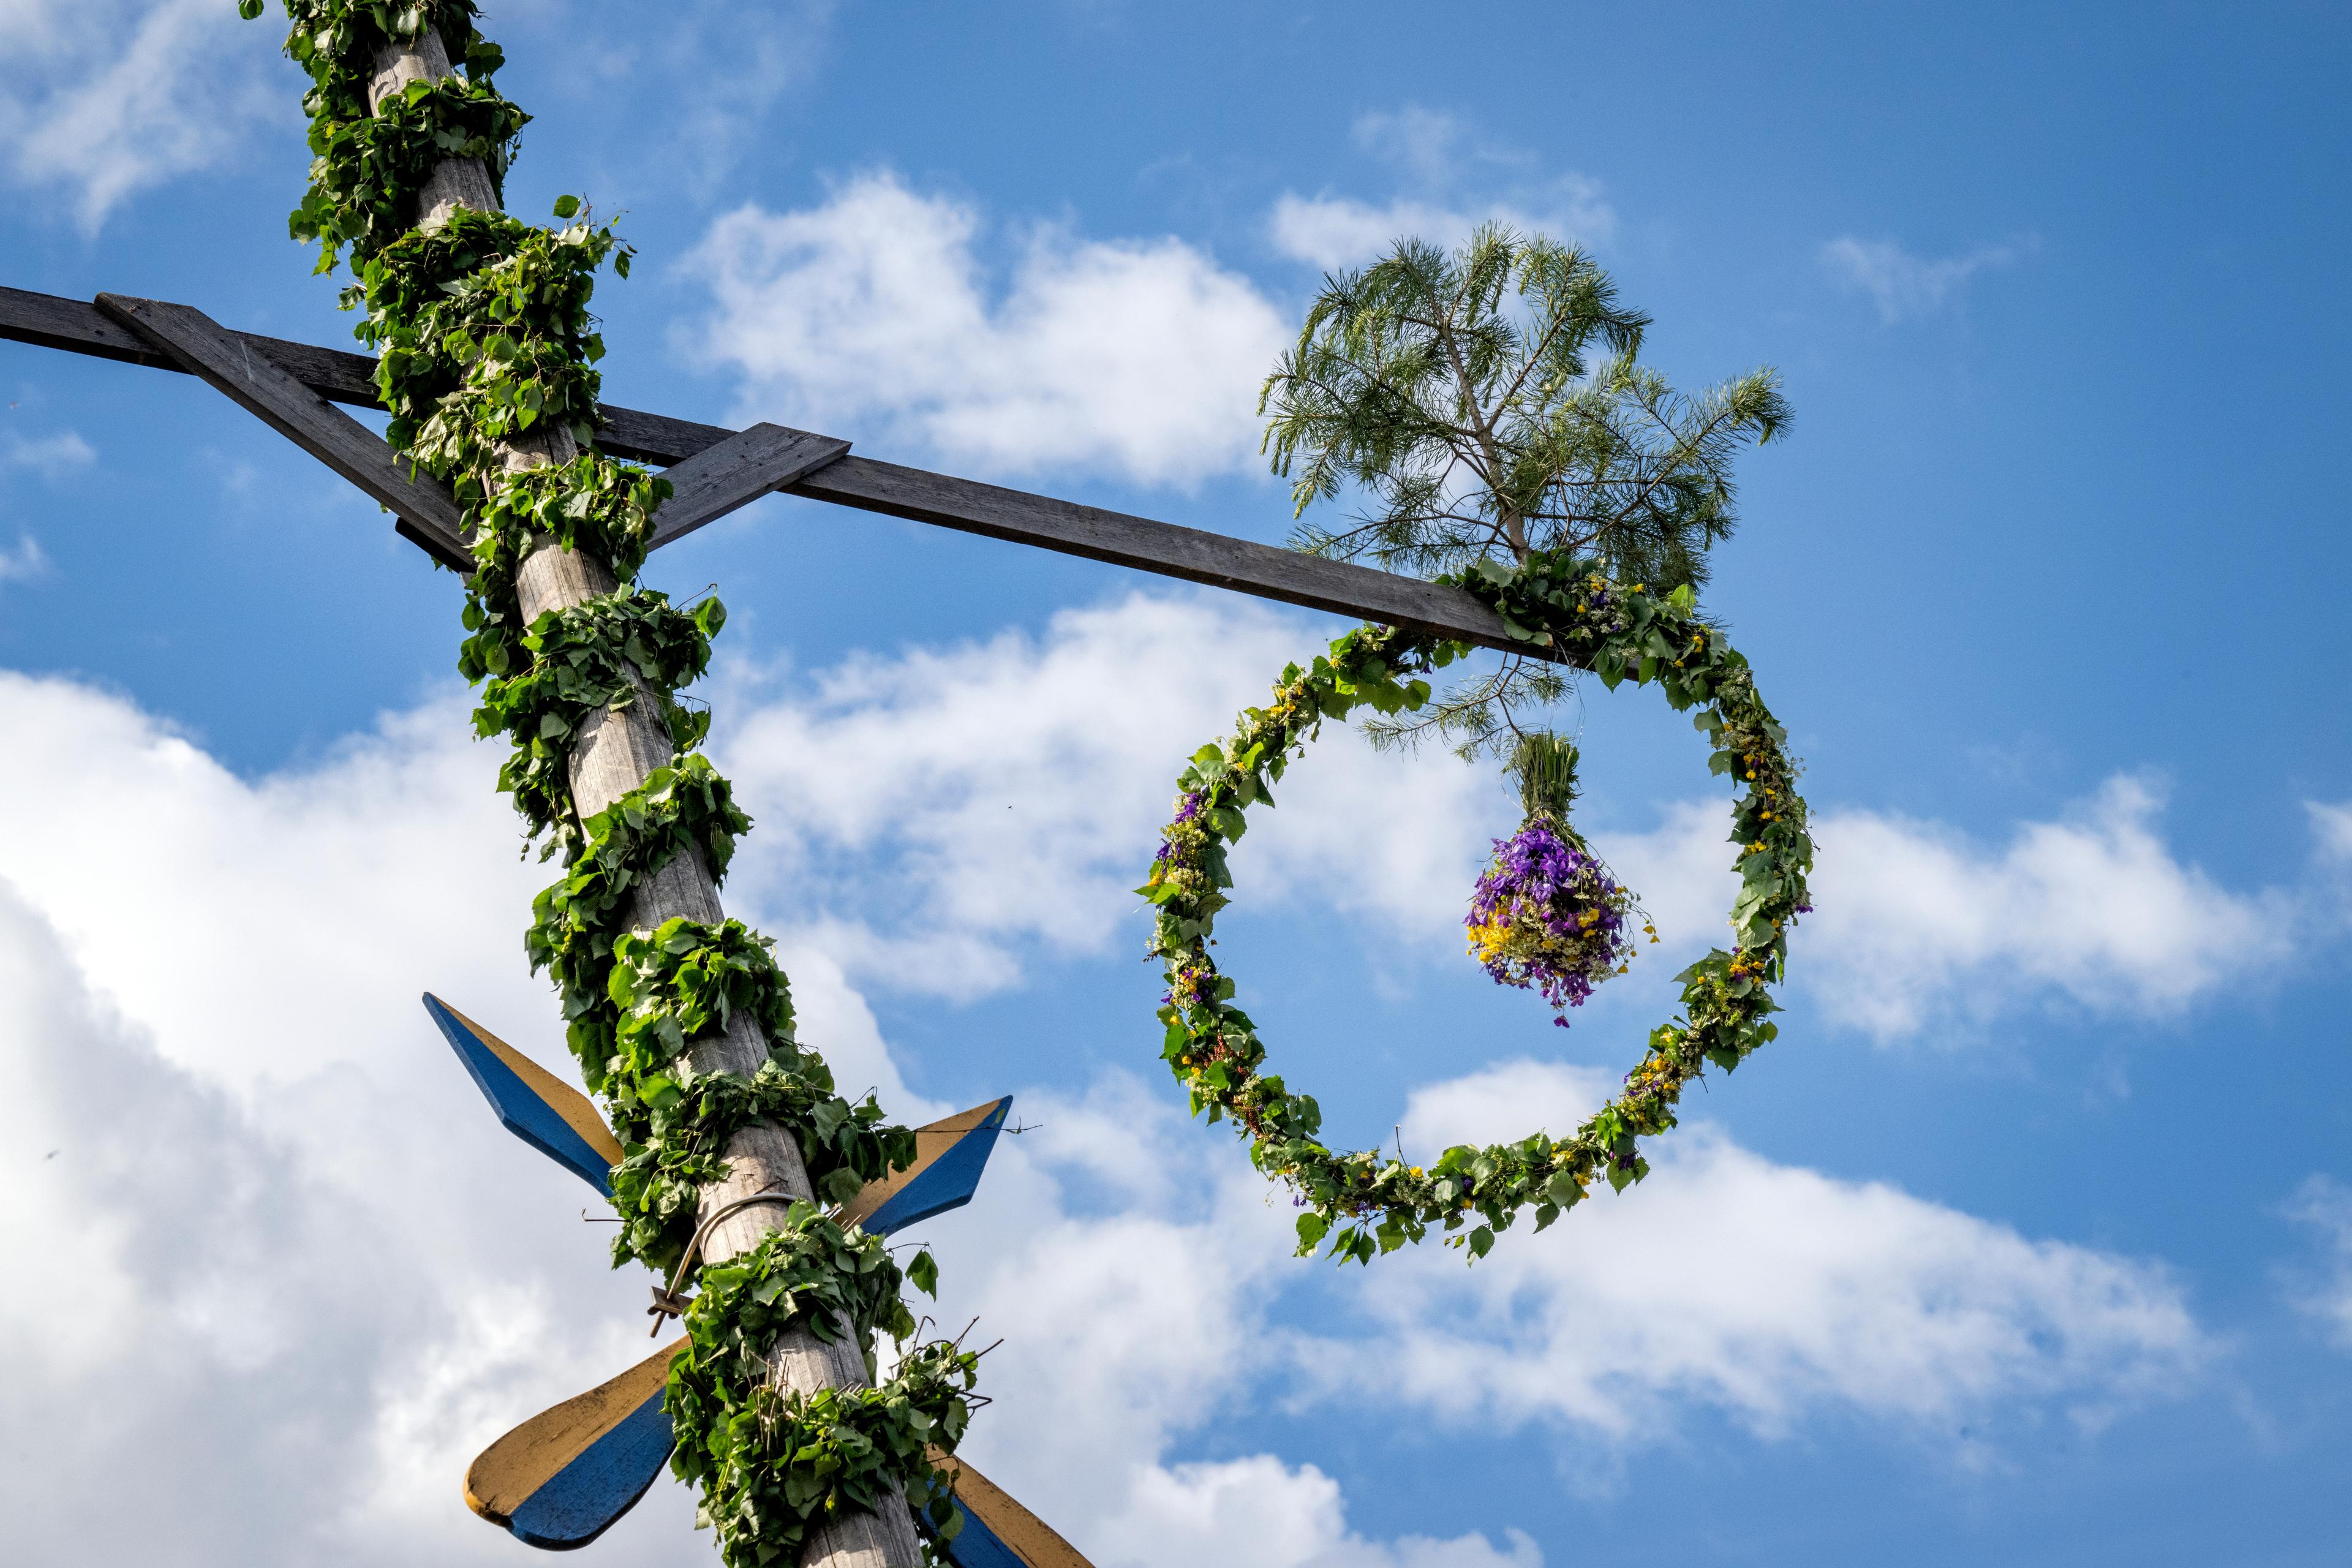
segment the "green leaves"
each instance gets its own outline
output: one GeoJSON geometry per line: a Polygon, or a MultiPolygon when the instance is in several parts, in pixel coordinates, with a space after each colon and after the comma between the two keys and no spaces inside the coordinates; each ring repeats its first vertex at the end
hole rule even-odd
{"type": "MultiPolygon", "coordinates": [[[[1490,585],[1539,558],[1591,558],[1603,576],[1664,594],[1673,609],[1692,612],[1710,552],[1737,523],[1733,466],[1747,444],[1775,439],[1790,417],[1775,373],[1763,369],[1687,396],[1637,362],[1649,319],[1620,303],[1612,281],[1575,247],[1488,225],[1454,252],[1406,238],[1369,268],[1328,277],[1292,349],[1282,356],[1260,393],[1266,454],[1275,471],[1292,479],[1295,512],[1352,490],[1367,503],[1346,525],[1301,524],[1292,541],[1302,550],[1424,575],[1480,574],[1490,585]]],[[[1417,721],[1374,731],[1407,738],[1434,728],[1474,754],[1517,734],[1503,716],[1550,703],[1566,689],[1556,666],[1514,658],[1495,676],[1462,683],[1417,721]]],[[[1534,648],[1554,649],[1560,627],[1532,606],[1498,604],[1507,633],[1534,648]]],[[[1598,671],[1612,687],[1630,668],[1655,676],[1640,653],[1598,671]]]]}
{"type": "MultiPolygon", "coordinates": [[[[557,984],[572,1047],[625,1145],[609,1180],[623,1225],[614,1255],[672,1268],[695,1232],[703,1191],[728,1175],[727,1147],[746,1126],[770,1122],[792,1132],[818,1201],[838,1203],[916,1156],[914,1133],[884,1122],[875,1100],[842,1100],[821,1059],[796,1045],[790,991],[765,939],[736,921],[632,924],[646,879],[681,855],[699,856],[718,880],[750,822],[698,746],[710,720],[676,699],[704,669],[727,612],[715,596],[684,609],[632,586],[669,481],[593,449],[603,342],[589,304],[603,265],[628,276],[631,249],[570,194],[553,203],[558,230],[460,205],[426,232],[412,227],[428,182],[445,159],[480,159],[498,187],[527,116],[489,85],[503,53],[475,28],[475,0],[288,0],[288,52],[309,75],[310,180],[289,232],[320,245],[321,272],[350,255],[357,279],[341,301],[365,311],[356,335],[378,353],[376,378],[394,447],[456,492],[475,541],[459,668],[484,687],[476,728],[512,742],[499,782],[564,873],[535,900],[527,952],[557,984]],[[570,792],[571,753],[601,714],[639,723],[649,710],[679,756],[583,823],[570,792]],[[515,579],[527,557],[551,542],[610,568],[620,589],[523,625],[515,579]],[[379,57],[433,28],[463,74],[409,82],[372,106],[379,57]],[[688,1045],[749,1020],[771,1058],[751,1077],[694,1072],[688,1045]]],[[[951,1450],[966,1426],[978,1358],[944,1343],[915,1348],[884,1386],[789,1397],[768,1384],[770,1354],[780,1334],[851,1335],[863,1352],[877,1331],[905,1342],[916,1328],[883,1246],[800,1203],[753,1252],[707,1267],[667,1395],[680,1474],[699,1479],[730,1568],[792,1562],[811,1521],[905,1494],[951,1534],[960,1517],[926,1450],[951,1450]]],[[[935,1291],[936,1266],[919,1252],[908,1275],[935,1291]]],[[[240,16],[258,16],[263,0],[237,0],[240,16]]]]}
{"type": "Polygon", "coordinates": [[[812,1527],[845,1510],[870,1509],[885,1496],[898,1494],[930,1521],[940,1540],[952,1539],[962,1522],[953,1502],[952,1473],[933,1468],[929,1452],[952,1453],[968,1426],[979,1357],[945,1342],[929,1342],[903,1357],[892,1379],[873,1389],[824,1389],[807,1396],[781,1393],[761,1382],[733,1376],[724,1362],[705,1364],[699,1338],[673,1365],[664,1404],[681,1436],[671,1468],[681,1478],[702,1485],[702,1521],[718,1528],[725,1568],[770,1568],[796,1560],[812,1527]]]}
{"type": "Polygon", "coordinates": [[[883,1122],[881,1109],[870,1095],[854,1105],[833,1093],[833,1079],[820,1060],[790,1051],[769,1061],[750,1079],[730,1074],[688,1074],[682,1085],[659,1073],[608,1085],[615,1130],[625,1141],[625,1158],[611,1173],[614,1205],[624,1226],[612,1248],[615,1266],[634,1257],[664,1272],[674,1267],[695,1229],[700,1188],[726,1177],[725,1151],[737,1131],[771,1121],[794,1129],[805,1168],[819,1196],[830,1204],[847,1203],[867,1184],[914,1163],[917,1152],[913,1131],[883,1122]]]}
{"type": "MultiPolygon", "coordinates": [[[[1434,1226],[1475,1260],[1528,1209],[1539,1230],[1584,1200],[1597,1177],[1620,1192],[1648,1173],[1639,1142],[1672,1128],[1680,1092],[1710,1064],[1728,1070],[1776,1036],[1767,983],[1780,978],[1789,925],[1806,909],[1811,847],[1784,731],[1759,700],[1744,658],[1695,616],[1687,590],[1658,596],[1610,581],[1593,562],[1538,552],[1517,568],[1487,561],[1465,573],[1465,585],[1616,684],[1625,674],[1658,684],[1674,703],[1705,702],[1693,726],[1713,742],[1710,770],[1734,775],[1741,889],[1734,912],[1739,945],[1694,963],[1678,976],[1685,1015],[1655,1029],[1624,1090],[1562,1140],[1539,1131],[1510,1143],[1447,1149],[1426,1170],[1371,1150],[1337,1153],[1314,1141],[1319,1111],[1265,1068],[1266,1051],[1210,953],[1215,917],[1227,901],[1223,846],[1240,836],[1255,774],[1235,770],[1238,759],[1283,759],[1316,735],[1320,721],[1414,692],[1396,674],[1451,658],[1454,647],[1370,626],[1344,634],[1309,668],[1287,666],[1266,705],[1244,710],[1229,741],[1202,747],[1182,774],[1178,811],[1140,894],[1159,908],[1150,950],[1166,963],[1169,995],[1159,1010],[1162,1058],[1199,1113],[1236,1124],[1258,1169],[1289,1187],[1304,1206],[1296,1222],[1298,1252],[1360,1263],[1420,1240],[1434,1226]]],[[[1555,800],[1572,780],[1572,758],[1546,752],[1537,794],[1555,800]]]]}
{"type": "MultiPolygon", "coordinates": [[[[460,647],[460,669],[470,679],[489,678],[474,716],[478,735],[506,733],[517,747],[499,777],[533,836],[551,832],[570,861],[583,847],[569,793],[569,753],[584,725],[604,709],[634,705],[641,685],[652,688],[672,744],[685,750],[698,744],[708,726],[708,714],[688,712],[671,699],[677,688],[699,677],[709,664],[710,627],[724,622],[715,598],[692,614],[675,608],[657,592],[631,588],[547,613],[518,635],[507,616],[476,613],[477,628],[460,647]]],[[[714,856],[713,875],[723,875],[734,836],[750,826],[746,817],[721,838],[697,838],[714,856]]],[[[700,781],[715,779],[705,763],[700,781]]]]}
{"type": "MultiPolygon", "coordinates": [[[[436,81],[416,80],[381,103],[374,111],[314,117],[309,137],[313,159],[310,188],[289,218],[289,233],[299,240],[317,240],[322,249],[317,271],[331,271],[345,246],[362,262],[401,237],[413,223],[415,196],[445,158],[471,158],[486,165],[495,191],[500,184],[520,132],[530,118],[487,82],[453,75],[436,81]]],[[[363,110],[363,95],[352,107],[363,110]]]]}

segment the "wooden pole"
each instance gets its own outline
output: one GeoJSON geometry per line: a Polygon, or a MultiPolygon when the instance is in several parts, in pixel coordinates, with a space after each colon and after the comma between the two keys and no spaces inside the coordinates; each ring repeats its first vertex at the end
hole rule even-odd
{"type": "MultiPolygon", "coordinates": [[[[586,722],[570,761],[573,807],[583,821],[636,786],[675,755],[649,692],[625,709],[606,709],[586,722]]],[[[921,1559],[911,1515],[903,1498],[893,1492],[876,1512],[816,1524],[800,1558],[802,1568],[915,1568],[921,1559]]],[[[730,1200],[775,1187],[811,1200],[814,1194],[793,1135],[772,1122],[742,1129],[726,1148],[731,1173],[701,1192],[700,1211],[705,1217],[730,1200]]],[[[550,542],[534,550],[520,567],[517,583],[523,621],[615,591],[617,584],[605,563],[550,542]]],[[[633,927],[647,929],[677,916],[711,924],[724,919],[715,883],[699,851],[682,852],[638,887],[629,913],[633,927]]],[[[863,1351],[846,1333],[829,1345],[803,1329],[782,1336],[770,1357],[774,1384],[801,1394],[867,1384],[863,1351]]],[[[419,197],[419,226],[438,226],[459,205],[499,211],[488,172],[478,159],[449,159],[440,164],[419,197]]],[[[446,78],[452,69],[438,34],[428,30],[412,45],[391,47],[379,55],[371,86],[371,111],[411,80],[446,78]]],[[[758,1024],[740,1016],[723,1036],[696,1042],[688,1057],[696,1071],[752,1075],[769,1058],[758,1024]]],[[[706,1259],[719,1263],[752,1248],[781,1226],[782,1208],[766,1204],[745,1206],[713,1227],[702,1247],[706,1259]]],[[[576,451],[569,433],[557,426],[541,438],[501,449],[509,472],[570,459],[576,451]]]]}

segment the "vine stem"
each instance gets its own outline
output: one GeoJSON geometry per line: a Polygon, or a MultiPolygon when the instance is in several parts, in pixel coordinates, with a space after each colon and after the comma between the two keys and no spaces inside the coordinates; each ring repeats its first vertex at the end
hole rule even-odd
{"type": "MultiPolygon", "coordinates": [[[[753,1194],[776,1190],[814,1201],[814,1194],[794,1136],[772,1121],[746,1126],[728,1144],[729,1177],[700,1189],[699,1215],[712,1223],[702,1250],[707,1260],[718,1264],[750,1250],[782,1226],[776,1205],[750,1205],[722,1215],[718,1212],[753,1194]]],[[[675,753],[650,689],[626,708],[603,710],[584,725],[569,761],[574,810],[583,822],[673,761],[675,753]]],[[[910,1510],[894,1491],[871,1513],[856,1513],[814,1524],[800,1557],[801,1568],[914,1568],[922,1559],[910,1510]]],[[[541,542],[524,561],[516,577],[522,622],[614,592],[619,586],[608,563],[548,542],[541,542]]],[[[804,1397],[824,1387],[855,1388],[869,1384],[862,1346],[845,1323],[831,1344],[803,1328],[782,1334],[769,1355],[770,1381],[804,1397]]],[[[637,888],[629,915],[634,928],[650,928],[676,916],[714,925],[724,918],[714,879],[699,850],[677,855],[637,888]]],[[[458,206],[499,211],[488,172],[478,159],[445,159],[418,196],[418,227],[437,228],[458,206]]],[[[370,111],[412,80],[436,80],[452,73],[439,34],[428,28],[414,41],[381,51],[370,86],[370,111]]],[[[750,1078],[769,1057],[758,1023],[739,1015],[723,1035],[695,1041],[687,1057],[696,1073],[726,1071],[750,1078]]],[[[569,460],[576,452],[570,434],[558,426],[537,440],[501,446],[500,458],[509,473],[569,460]]]]}

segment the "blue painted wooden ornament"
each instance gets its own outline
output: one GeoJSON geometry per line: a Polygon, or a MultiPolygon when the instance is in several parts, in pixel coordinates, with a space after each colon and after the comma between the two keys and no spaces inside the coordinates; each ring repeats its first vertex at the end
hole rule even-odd
{"type": "MultiPolygon", "coordinates": [[[[933,1452],[932,1462],[951,1474],[963,1526],[946,1545],[947,1555],[957,1568],[1092,1568],[1091,1564],[1060,1535],[961,1458],[933,1452]]],[[[929,1533],[928,1521],[919,1514],[918,1524],[929,1533]]]]}
{"type": "Polygon", "coordinates": [[[469,1509],[530,1545],[551,1550],[574,1549],[594,1541],[645,1494],[665,1464],[674,1445],[672,1424],[661,1403],[670,1363],[687,1342],[682,1338],[600,1386],[558,1405],[501,1436],[473,1461],[465,1479],[465,1498],[469,1509]]]}
{"type": "MultiPolygon", "coordinates": [[[[525,1422],[486,1448],[467,1470],[465,1496],[470,1509],[534,1547],[564,1551],[589,1544],[636,1503],[659,1474],[675,1443],[662,1397],[670,1362],[686,1342],[682,1339],[617,1376],[525,1422]]],[[[622,1148],[590,1100],[429,993],[425,1007],[507,1129],[610,1197],[607,1172],[624,1157],[622,1148]]],[[[917,1130],[914,1163],[865,1187],[837,1214],[841,1221],[881,1237],[970,1203],[1009,1112],[1009,1095],[917,1130]]],[[[958,1487],[967,1522],[947,1549],[957,1568],[1087,1568],[1085,1561],[1035,1518],[957,1459],[958,1487]]]]}
{"type": "Polygon", "coordinates": [[[515,1134],[590,1184],[609,1200],[608,1172],[625,1157],[620,1144],[589,1099],[427,992],[423,998],[425,1006],[505,1126],[515,1134]]]}

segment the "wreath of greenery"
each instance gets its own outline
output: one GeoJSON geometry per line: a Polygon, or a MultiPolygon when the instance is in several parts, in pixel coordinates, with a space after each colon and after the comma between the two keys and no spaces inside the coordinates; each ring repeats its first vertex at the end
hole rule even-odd
{"type": "Polygon", "coordinates": [[[1664,597],[1611,582],[1591,561],[1536,551],[1516,568],[1481,561],[1457,581],[1497,609],[1512,637],[1549,660],[1593,672],[1606,686],[1654,685],[1713,742],[1710,772],[1734,778],[1740,890],[1730,912],[1734,946],[1711,952],[1680,973],[1682,1013],[1649,1033],[1646,1052],[1619,1094],[1565,1139],[1538,1131],[1511,1143],[1449,1148],[1426,1169],[1371,1149],[1337,1152],[1319,1141],[1320,1109],[1266,1069],[1267,1050],[1210,952],[1215,919],[1233,885],[1224,852],[1326,720],[1343,721],[1360,707],[1386,716],[1420,710],[1431,699],[1424,675],[1469,651],[1464,644],[1370,625],[1343,635],[1308,668],[1286,667],[1267,706],[1244,710],[1228,739],[1202,747],[1178,781],[1181,795],[1141,894],[1158,910],[1150,951],[1166,962],[1162,1056],[1198,1115],[1234,1121],[1259,1171],[1289,1187],[1299,1205],[1298,1250],[1362,1262],[1423,1238],[1433,1225],[1479,1258],[1529,1208],[1538,1232],[1587,1196],[1596,1177],[1620,1191],[1649,1171],[1639,1141],[1671,1129],[1681,1091],[1711,1063],[1728,1072],[1776,1036],[1768,985],[1782,978],[1789,932],[1803,911],[1813,849],[1785,732],[1759,697],[1748,662],[1717,629],[1696,618],[1688,584],[1664,597]]]}
{"type": "MultiPolygon", "coordinates": [[[[285,49],[309,74],[310,182],[289,230],[319,245],[320,272],[348,256],[358,280],[341,295],[371,349],[394,447],[452,487],[473,538],[459,671],[481,689],[476,729],[511,743],[498,784],[563,874],[536,899],[525,948],[559,989],[571,1047],[625,1150],[612,1183],[623,1224],[613,1258],[672,1268],[695,1233],[700,1187],[722,1176],[732,1134],[760,1121],[793,1131],[819,1198],[836,1202],[916,1157],[913,1133],[885,1122],[874,1100],[843,1100],[821,1058],[797,1042],[788,984],[765,938],[735,921],[632,925],[633,892],[677,855],[698,855],[720,880],[749,823],[725,778],[698,752],[709,716],[679,704],[677,690],[703,674],[725,611],[714,597],[685,608],[634,583],[668,482],[593,447],[602,343],[589,305],[602,268],[627,276],[631,247],[564,195],[552,229],[462,207],[429,231],[414,226],[419,195],[442,159],[480,158],[497,186],[528,117],[492,85],[502,53],[478,31],[474,0],[282,0],[291,25],[285,49]],[[585,822],[569,789],[569,754],[583,726],[601,709],[651,702],[678,755],[585,822]],[[620,587],[524,624],[515,581],[522,561],[551,542],[603,563],[620,587]],[[383,51],[437,34],[459,74],[404,87],[371,114],[368,88],[383,51]],[[691,1071],[687,1048],[740,1016],[757,1023],[771,1058],[751,1077],[691,1071]],[[567,459],[514,468],[507,450],[565,430],[579,449],[567,459]]],[[[979,1356],[941,1342],[914,1346],[880,1386],[793,1396],[770,1386],[768,1357],[780,1334],[803,1329],[828,1342],[850,1333],[873,1371],[872,1335],[916,1336],[902,1285],[935,1289],[936,1268],[919,1252],[903,1272],[882,1246],[803,1202],[753,1252],[704,1268],[665,1398],[678,1441],[673,1469],[696,1484],[730,1568],[788,1562],[823,1520],[901,1490],[944,1541],[956,1531],[949,1480],[927,1456],[952,1451],[968,1421],[979,1356]]],[[[237,0],[241,16],[258,17],[264,0],[237,0]]]]}

